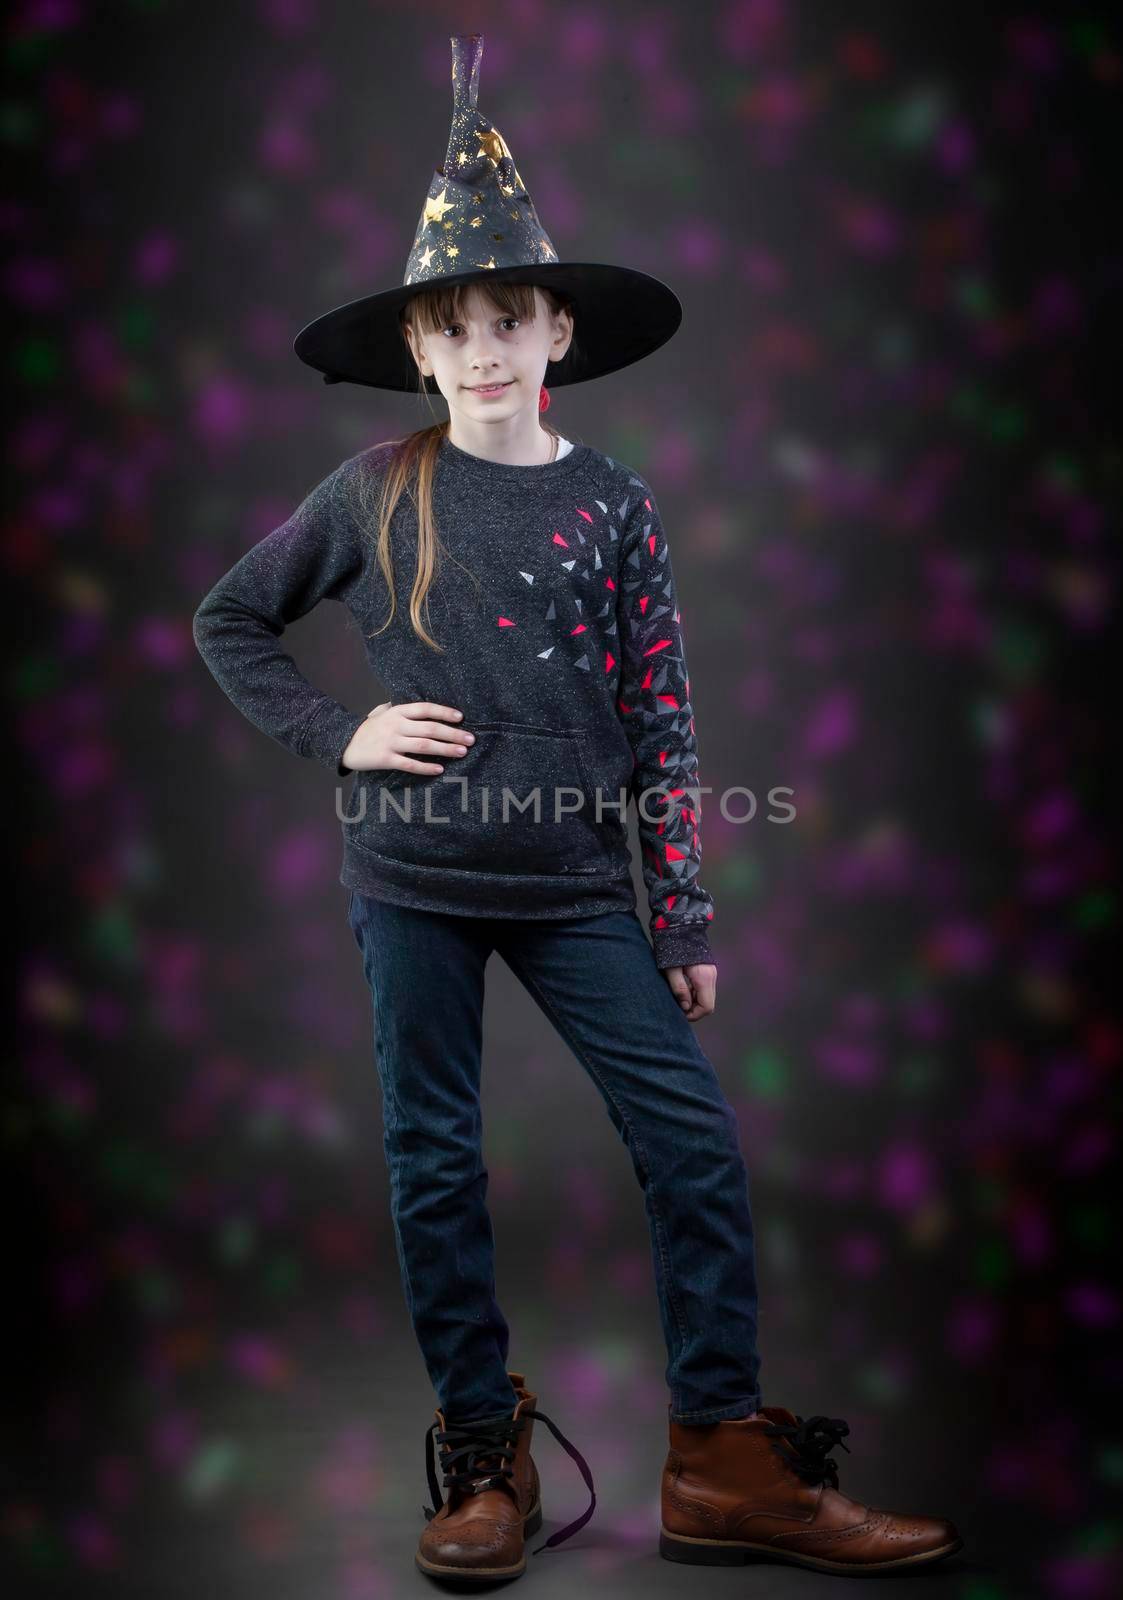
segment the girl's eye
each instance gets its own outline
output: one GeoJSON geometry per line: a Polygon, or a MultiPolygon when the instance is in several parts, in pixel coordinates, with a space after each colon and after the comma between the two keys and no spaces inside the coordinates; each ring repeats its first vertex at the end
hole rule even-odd
{"type": "MultiPolygon", "coordinates": [[[[442,333],[447,333],[452,329],[460,329],[462,325],[456,324],[448,324],[442,331],[442,333]]],[[[513,323],[517,325],[520,319],[512,316],[499,319],[503,322],[513,323]]]]}

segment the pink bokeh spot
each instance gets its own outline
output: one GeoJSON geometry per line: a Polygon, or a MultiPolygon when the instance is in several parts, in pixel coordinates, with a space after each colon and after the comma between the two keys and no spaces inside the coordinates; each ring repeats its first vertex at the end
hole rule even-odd
{"type": "Polygon", "coordinates": [[[878,1187],[881,1199],[889,1209],[901,1212],[914,1212],[934,1197],[932,1161],[928,1151],[914,1142],[900,1141],[890,1144],[881,1157],[878,1172],[878,1187]]]}

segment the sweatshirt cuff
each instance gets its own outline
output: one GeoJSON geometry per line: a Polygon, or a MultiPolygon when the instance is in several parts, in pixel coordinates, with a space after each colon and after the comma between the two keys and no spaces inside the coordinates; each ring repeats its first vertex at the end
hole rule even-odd
{"type": "Polygon", "coordinates": [[[708,923],[691,923],[652,928],[651,933],[657,969],[661,970],[674,966],[686,966],[698,964],[716,964],[709,942],[708,933],[708,923]]]}
{"type": "Polygon", "coordinates": [[[328,697],[313,714],[305,728],[300,745],[300,754],[318,761],[332,769],[341,777],[348,776],[350,771],[342,766],[342,756],[354,735],[366,719],[328,697]]]}

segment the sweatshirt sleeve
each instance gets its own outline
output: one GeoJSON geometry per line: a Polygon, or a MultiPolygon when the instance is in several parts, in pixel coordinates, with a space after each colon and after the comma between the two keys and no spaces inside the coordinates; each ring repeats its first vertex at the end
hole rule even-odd
{"type": "Polygon", "coordinates": [[[358,525],[345,500],[347,461],[312,489],[286,521],[248,550],[205,596],[193,617],[193,639],[207,666],[229,699],[251,722],[294,753],[320,761],[341,776],[349,775],[340,758],[364,718],[308,682],[279,640],[286,626],[312,610],[324,598],[345,601],[363,575],[363,554],[358,525]]]}
{"type": "Polygon", "coordinates": [[[699,881],[701,795],[689,792],[699,784],[697,744],[681,624],[670,553],[654,496],[645,481],[637,478],[641,499],[624,527],[617,606],[621,658],[618,709],[635,757],[631,793],[636,797],[643,877],[649,898],[651,936],[658,968],[714,962],[707,933],[714,903],[699,881]]]}

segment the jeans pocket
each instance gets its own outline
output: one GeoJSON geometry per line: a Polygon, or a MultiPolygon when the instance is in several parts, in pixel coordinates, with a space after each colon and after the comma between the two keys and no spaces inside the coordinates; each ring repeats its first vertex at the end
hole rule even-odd
{"type": "Polygon", "coordinates": [[[356,890],[352,888],[350,891],[347,908],[347,921],[359,950],[364,950],[360,912],[360,904],[361,898],[356,890]]]}

